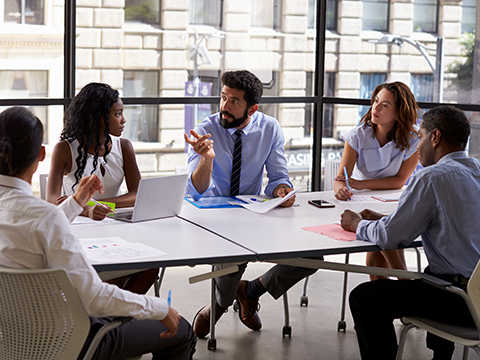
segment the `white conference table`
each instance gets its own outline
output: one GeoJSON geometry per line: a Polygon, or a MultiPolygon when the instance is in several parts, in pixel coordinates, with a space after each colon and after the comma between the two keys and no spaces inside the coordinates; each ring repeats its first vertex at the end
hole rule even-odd
{"type": "MultiPolygon", "coordinates": [[[[328,192],[320,192],[300,193],[296,195],[296,206],[288,208],[276,208],[264,214],[258,214],[242,208],[212,209],[199,209],[185,201],[180,217],[211,231],[227,239],[256,253],[259,261],[277,260],[286,258],[313,257],[336,254],[344,254],[356,252],[375,251],[379,250],[378,246],[362,241],[342,241],[301,229],[306,227],[339,222],[340,216],[346,208],[358,212],[367,208],[383,213],[390,213],[396,209],[398,202],[378,202],[372,203],[348,202],[340,202],[335,199],[333,190],[328,192]],[[336,204],[335,208],[318,208],[307,203],[311,199],[323,199],[336,204]]],[[[389,190],[385,191],[362,191],[358,195],[375,195],[396,192],[401,190],[389,190]]],[[[413,246],[420,246],[421,242],[417,240],[413,246]]]]}
{"type": "Polygon", "coordinates": [[[98,272],[133,270],[161,267],[176,266],[192,266],[200,264],[212,264],[230,262],[256,261],[255,253],[224,239],[209,231],[176,217],[171,217],[157,220],[134,223],[116,221],[105,223],[71,225],[73,233],[80,239],[85,238],[119,237],[130,242],[139,242],[167,253],[165,255],[150,258],[134,259],[120,263],[100,264],[92,264],[98,272]]]}

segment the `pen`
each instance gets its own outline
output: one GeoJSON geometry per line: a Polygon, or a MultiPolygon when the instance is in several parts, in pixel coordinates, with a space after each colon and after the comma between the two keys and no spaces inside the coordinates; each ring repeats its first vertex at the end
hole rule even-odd
{"type": "MultiPolygon", "coordinates": [[[[171,305],[171,290],[169,290],[168,295],[167,301],[169,308],[171,305]]],[[[165,325],[164,330],[165,331],[167,331],[167,327],[165,325]]]]}
{"type": "Polygon", "coordinates": [[[257,202],[261,202],[268,201],[266,199],[260,200],[259,200],[255,198],[250,198],[250,200],[257,202]]]}
{"type": "Polygon", "coordinates": [[[115,211],[114,211],[108,206],[99,202],[96,200],[92,198],[91,197],[91,201],[98,205],[102,206],[108,209],[109,211],[110,209],[110,212],[115,214],[115,211]]]}
{"type": "MultiPolygon", "coordinates": [[[[350,193],[350,188],[348,179],[348,175],[345,165],[344,168],[344,172],[347,188],[350,193]]],[[[348,198],[351,200],[351,197],[348,198]]]]}

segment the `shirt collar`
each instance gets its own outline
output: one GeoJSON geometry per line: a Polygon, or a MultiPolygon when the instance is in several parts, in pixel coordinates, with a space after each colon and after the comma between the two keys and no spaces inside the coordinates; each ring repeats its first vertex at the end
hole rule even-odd
{"type": "MultiPolygon", "coordinates": [[[[247,135],[250,130],[251,130],[253,122],[256,120],[257,112],[255,112],[252,116],[250,121],[245,128],[241,129],[242,130],[244,135],[247,135]]],[[[233,134],[238,130],[235,128],[230,128],[228,129],[227,129],[230,135],[233,136],[233,134]]]]}
{"type": "Polygon", "coordinates": [[[0,186],[14,188],[22,191],[28,194],[29,195],[33,195],[33,192],[30,184],[27,182],[19,178],[11,176],[1,175],[0,176],[0,186]]]}
{"type": "Polygon", "coordinates": [[[440,164],[446,162],[451,159],[455,159],[466,158],[467,156],[466,152],[464,151],[457,151],[445,155],[435,164],[440,164]]]}

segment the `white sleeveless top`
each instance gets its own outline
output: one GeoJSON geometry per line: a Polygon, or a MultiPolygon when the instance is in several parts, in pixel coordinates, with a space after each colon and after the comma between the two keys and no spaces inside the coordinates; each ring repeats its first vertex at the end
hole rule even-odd
{"type": "MultiPolygon", "coordinates": [[[[97,191],[92,198],[99,199],[114,197],[119,195],[121,184],[124,178],[124,166],[123,155],[120,142],[120,138],[111,136],[112,142],[112,147],[110,152],[107,156],[107,163],[105,162],[104,157],[98,157],[98,161],[96,169],[93,173],[99,177],[103,184],[105,191],[101,196],[97,191]],[[102,176],[101,164],[105,170],[105,174],[102,176]]],[[[66,195],[73,195],[72,186],[76,181],[75,176],[75,172],[77,169],[76,159],[78,156],[78,148],[79,144],[78,140],[75,140],[69,144],[72,160],[72,165],[71,170],[63,179],[63,185],[66,195]]],[[[88,154],[86,165],[82,177],[88,176],[92,174],[94,155],[88,154]]],[[[74,189],[76,190],[78,183],[74,189]]]]}

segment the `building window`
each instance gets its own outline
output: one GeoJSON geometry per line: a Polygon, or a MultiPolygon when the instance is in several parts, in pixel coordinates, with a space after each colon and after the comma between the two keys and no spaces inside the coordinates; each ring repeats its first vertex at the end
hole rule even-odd
{"type": "Polygon", "coordinates": [[[414,32],[420,32],[437,33],[438,7],[438,0],[415,0],[413,3],[414,9],[413,26],[414,32]]]}
{"type": "MultiPolygon", "coordinates": [[[[124,111],[125,117],[127,121],[125,125],[124,135],[132,141],[153,142],[158,142],[158,105],[137,105],[135,106],[125,106],[124,111]]],[[[123,97],[153,97],[158,96],[159,90],[159,71],[124,71],[123,97]]]]}
{"type": "Polygon", "coordinates": [[[471,33],[475,30],[476,14],[476,0],[463,0],[462,5],[462,9],[461,32],[463,33],[471,33]]]}
{"type": "Polygon", "coordinates": [[[22,1],[16,0],[5,0],[4,7],[4,21],[10,23],[27,24],[31,24],[44,25],[44,0],[26,0],[22,1]]]}
{"type": "MultiPolygon", "coordinates": [[[[360,98],[365,99],[371,99],[372,94],[376,87],[378,85],[386,82],[387,77],[387,73],[362,73],[361,76],[360,94],[360,98]]],[[[363,116],[367,113],[370,107],[369,105],[360,105],[359,108],[359,122],[363,116]]]]}
{"type": "Polygon", "coordinates": [[[281,0],[255,0],[251,2],[251,26],[264,27],[274,29],[279,29],[281,26],[280,22],[281,14],[281,0]]]}
{"type": "MultiPolygon", "coordinates": [[[[48,96],[48,71],[28,71],[0,70],[0,98],[40,98],[48,96]]],[[[32,106],[28,108],[42,121],[44,128],[44,143],[47,144],[48,124],[48,107],[44,106],[32,106]]],[[[4,110],[0,108],[0,112],[4,110]]]]}
{"type": "MultiPolygon", "coordinates": [[[[326,7],[326,29],[332,31],[337,31],[337,18],[338,4],[338,0],[327,0],[326,7]]],[[[316,25],[315,21],[316,17],[316,8],[317,0],[309,0],[308,19],[308,28],[314,29],[316,25]]]]}
{"type": "Polygon", "coordinates": [[[410,85],[411,90],[414,95],[417,102],[429,102],[433,101],[434,78],[433,74],[411,74],[411,87],[410,85]]]}
{"type": "MultiPolygon", "coordinates": [[[[256,71],[255,73],[258,78],[262,81],[263,87],[263,96],[278,96],[280,90],[279,81],[280,77],[278,71],[256,71]]],[[[259,104],[259,111],[278,119],[279,115],[279,104],[259,104]]]]}
{"type": "Polygon", "coordinates": [[[189,23],[191,24],[208,25],[217,28],[221,28],[221,12],[222,14],[221,1],[219,0],[190,0],[189,5],[189,23]]]}
{"type": "MultiPolygon", "coordinates": [[[[324,104],[323,109],[324,109],[323,118],[322,137],[333,137],[334,115],[335,104],[324,104]]],[[[313,133],[313,120],[314,122],[313,113],[314,104],[305,104],[305,113],[304,136],[309,138],[313,133]]],[[[329,97],[335,97],[335,78],[336,73],[332,72],[326,72],[324,82],[324,96],[329,97]]],[[[306,96],[312,96],[314,93],[314,72],[306,72],[306,96]]]]}
{"type": "Polygon", "coordinates": [[[364,0],[363,3],[362,28],[362,30],[388,31],[389,17],[389,0],[364,0]]]}
{"type": "Polygon", "coordinates": [[[134,21],[143,23],[159,25],[160,21],[160,5],[158,0],[125,0],[125,21],[134,21]]]}

